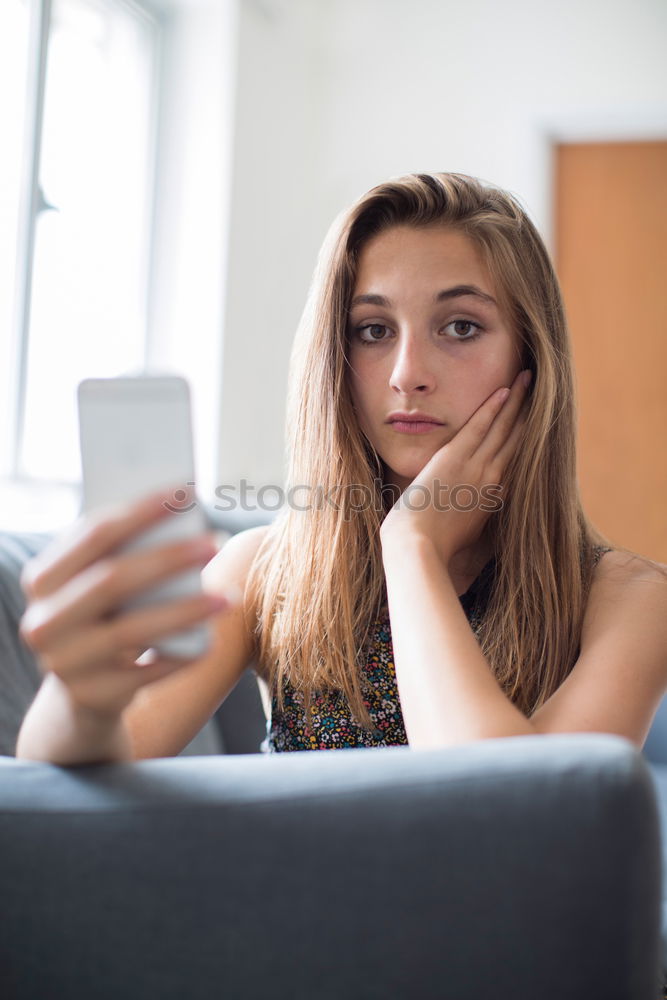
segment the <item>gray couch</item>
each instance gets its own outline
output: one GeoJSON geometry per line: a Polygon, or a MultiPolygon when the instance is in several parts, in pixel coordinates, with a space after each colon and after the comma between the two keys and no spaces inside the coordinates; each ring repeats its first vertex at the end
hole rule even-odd
{"type": "Polygon", "coordinates": [[[0,996],[5,1000],[154,1000],[203,1000],[207,998],[438,998],[462,1000],[492,996],[509,1000],[657,1000],[663,959],[661,830],[667,830],[667,711],[660,710],[643,755],[619,737],[587,734],[486,741],[462,747],[418,752],[403,748],[267,755],[259,753],[265,722],[254,673],[248,672],[192,745],[179,758],[65,768],[13,759],[16,733],[42,676],[15,632],[23,604],[17,577],[23,560],[45,542],[45,536],[0,535],[0,996]]]}

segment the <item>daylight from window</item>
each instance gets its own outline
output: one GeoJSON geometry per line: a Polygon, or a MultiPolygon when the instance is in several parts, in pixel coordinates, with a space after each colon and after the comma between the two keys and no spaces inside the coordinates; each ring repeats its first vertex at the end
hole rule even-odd
{"type": "Polygon", "coordinates": [[[47,54],[38,199],[35,232],[32,287],[27,334],[27,379],[25,387],[25,418],[19,470],[20,475],[69,482],[79,477],[76,387],[81,378],[136,372],[144,363],[148,233],[150,206],[152,63],[150,24],[123,5],[95,0],[53,0],[47,54]]]}

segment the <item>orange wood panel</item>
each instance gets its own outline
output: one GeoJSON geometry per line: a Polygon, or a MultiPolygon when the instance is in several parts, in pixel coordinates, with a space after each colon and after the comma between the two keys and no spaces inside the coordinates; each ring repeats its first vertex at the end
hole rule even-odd
{"type": "Polygon", "coordinates": [[[667,563],[667,142],[655,142],[564,144],[556,147],[555,194],[556,265],[563,290],[574,350],[578,409],[578,473],[583,503],[589,517],[614,543],[667,563]]]}

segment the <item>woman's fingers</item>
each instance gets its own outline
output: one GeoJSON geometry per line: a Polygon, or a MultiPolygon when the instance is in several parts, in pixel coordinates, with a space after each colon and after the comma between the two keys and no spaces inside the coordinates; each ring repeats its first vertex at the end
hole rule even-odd
{"type": "Polygon", "coordinates": [[[509,462],[516,451],[523,437],[527,420],[526,407],[520,410],[509,435],[499,450],[492,459],[493,465],[500,469],[500,477],[503,474],[509,462]]]}
{"type": "Polygon", "coordinates": [[[506,453],[510,438],[517,423],[528,391],[528,386],[525,381],[525,370],[517,375],[512,384],[509,395],[504,403],[496,410],[494,418],[483,438],[479,443],[475,451],[476,457],[486,463],[490,463],[496,460],[502,450],[506,453]]]}
{"type": "Polygon", "coordinates": [[[134,536],[170,514],[165,502],[175,491],[166,489],[155,493],[131,505],[116,506],[99,512],[95,515],[87,515],[80,517],[70,530],[62,534],[33,559],[27,563],[21,576],[21,587],[30,598],[40,598],[52,593],[78,573],[134,536]]]}
{"type": "Polygon", "coordinates": [[[35,647],[45,670],[54,672],[69,684],[92,678],[99,678],[100,672],[113,674],[143,667],[135,665],[140,653],[147,650],[159,639],[200,623],[214,614],[223,612],[233,605],[223,597],[206,593],[140,610],[129,612],[66,634],[57,642],[50,641],[45,648],[35,647]]]}
{"type": "Polygon", "coordinates": [[[65,683],[69,696],[75,703],[88,710],[109,717],[116,717],[122,713],[132,701],[139,689],[163,678],[189,665],[191,661],[162,657],[153,650],[149,650],[144,655],[141,662],[131,660],[129,655],[120,655],[112,665],[113,669],[94,671],[83,671],[73,679],[69,674],[65,680],[54,672],[48,674],[47,683],[65,683]]]}
{"type": "MultiPolygon", "coordinates": [[[[161,678],[193,661],[159,656],[149,652],[160,639],[181,632],[235,606],[237,601],[202,591],[184,598],[127,609],[127,601],[180,574],[196,572],[216,554],[217,548],[210,534],[138,549],[134,544],[135,536],[147,544],[149,539],[141,537],[174,509],[169,500],[178,494],[163,490],[132,505],[124,505],[81,518],[77,524],[28,565],[21,581],[30,599],[20,624],[21,636],[36,653],[41,670],[65,683],[77,703],[106,714],[123,711],[139,687],[161,678]]],[[[187,492],[179,488],[181,500],[187,492]]]]}
{"type": "Polygon", "coordinates": [[[139,611],[128,612],[109,621],[105,626],[109,639],[113,645],[130,646],[142,645],[145,649],[153,645],[155,641],[200,623],[214,614],[230,610],[235,603],[222,595],[203,592],[196,595],[176,601],[167,602],[139,611]]]}
{"type": "Polygon", "coordinates": [[[460,454],[464,456],[466,460],[472,458],[478,451],[485,441],[494,422],[507,404],[507,389],[503,388],[496,391],[481,404],[446,447],[450,449],[453,445],[456,450],[461,449],[460,454]]]}
{"type": "Polygon", "coordinates": [[[100,560],[61,586],[58,591],[30,603],[21,621],[20,631],[27,644],[37,650],[57,641],[63,635],[117,609],[131,597],[164,579],[191,568],[205,565],[216,553],[217,549],[210,535],[100,560]]]}

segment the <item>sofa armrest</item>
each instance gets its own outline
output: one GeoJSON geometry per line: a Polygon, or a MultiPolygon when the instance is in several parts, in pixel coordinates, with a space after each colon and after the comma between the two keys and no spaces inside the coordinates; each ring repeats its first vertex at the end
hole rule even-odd
{"type": "Polygon", "coordinates": [[[9,759],[0,760],[0,843],[3,926],[0,936],[0,978],[13,1000],[44,998],[203,1000],[215,996],[271,999],[408,997],[471,1000],[490,995],[517,1000],[589,1000],[595,996],[655,1000],[659,991],[660,849],[656,799],[647,766],[630,742],[614,736],[561,734],[485,741],[454,748],[414,751],[404,747],[228,757],[182,758],[69,768],[9,759]]]}

